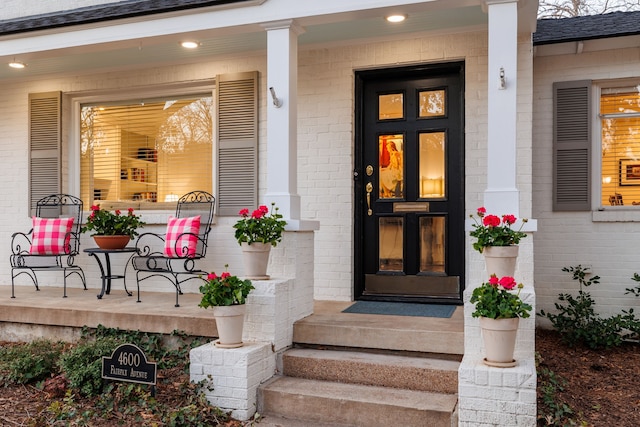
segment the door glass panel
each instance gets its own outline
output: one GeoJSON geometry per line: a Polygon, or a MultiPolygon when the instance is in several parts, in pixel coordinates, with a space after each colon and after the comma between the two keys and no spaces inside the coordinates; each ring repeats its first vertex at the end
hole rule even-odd
{"type": "Polygon", "coordinates": [[[404,257],[403,250],[403,218],[399,217],[383,217],[379,219],[379,271],[403,271],[403,261],[404,257]]]}
{"type": "Polygon", "coordinates": [[[397,94],[378,95],[379,109],[379,113],[378,120],[402,119],[404,117],[403,98],[403,93],[395,93],[397,94]]]}
{"type": "Polygon", "coordinates": [[[444,132],[434,132],[430,133],[421,133],[419,136],[419,184],[421,198],[443,198],[445,194],[445,147],[446,141],[444,132]]]}
{"type": "Polygon", "coordinates": [[[397,135],[383,135],[379,136],[379,164],[380,190],[379,198],[383,199],[390,198],[404,198],[403,180],[404,176],[404,153],[403,149],[404,135],[399,134],[397,135]]]}
{"type": "Polygon", "coordinates": [[[445,89],[440,90],[419,91],[419,117],[423,118],[436,117],[440,117],[445,115],[445,89]]]}
{"type": "Polygon", "coordinates": [[[420,272],[434,272],[445,273],[445,218],[441,216],[435,216],[433,217],[421,217],[419,221],[420,245],[420,272]]]}

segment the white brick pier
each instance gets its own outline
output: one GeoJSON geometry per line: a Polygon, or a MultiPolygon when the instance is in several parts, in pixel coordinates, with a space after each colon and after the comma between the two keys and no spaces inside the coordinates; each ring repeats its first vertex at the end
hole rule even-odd
{"type": "Polygon", "coordinates": [[[247,310],[243,333],[243,347],[232,349],[220,349],[209,343],[191,350],[190,355],[190,379],[194,382],[206,381],[210,386],[203,389],[208,400],[211,404],[231,413],[234,418],[241,420],[249,420],[256,413],[257,392],[258,386],[276,373],[276,360],[277,354],[292,345],[293,329],[294,322],[313,313],[313,232],[304,232],[286,233],[283,243],[276,248],[272,249],[268,273],[291,274],[292,278],[274,277],[270,280],[252,281],[255,288],[250,294],[247,300],[247,310]],[[281,266],[292,267],[287,271],[281,266]]]}
{"type": "MultiPolygon", "coordinates": [[[[536,386],[537,380],[535,362],[535,314],[536,310],[535,291],[533,283],[533,240],[530,236],[521,242],[516,271],[516,281],[525,285],[520,294],[524,302],[532,306],[530,317],[519,321],[514,357],[517,363],[515,367],[509,368],[489,367],[483,363],[484,349],[478,318],[471,317],[476,307],[469,302],[474,288],[482,283],[483,278],[488,277],[482,256],[475,251],[470,258],[471,277],[478,278],[464,291],[464,339],[465,345],[464,356],[458,371],[459,427],[502,427],[507,426],[536,427],[536,386]]],[[[530,220],[528,227],[534,229],[538,226],[534,220],[530,220]]]]}

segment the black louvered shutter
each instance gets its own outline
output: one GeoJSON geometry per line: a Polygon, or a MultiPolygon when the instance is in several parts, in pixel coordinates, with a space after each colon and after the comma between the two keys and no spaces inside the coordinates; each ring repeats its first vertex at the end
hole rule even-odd
{"type": "Polygon", "coordinates": [[[553,106],[554,110],[553,137],[553,211],[583,211],[591,209],[591,81],[555,82],[553,88],[553,106]]]}

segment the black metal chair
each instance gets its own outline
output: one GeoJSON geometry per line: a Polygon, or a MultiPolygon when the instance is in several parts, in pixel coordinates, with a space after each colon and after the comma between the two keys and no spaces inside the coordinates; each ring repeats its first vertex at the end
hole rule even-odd
{"type": "Polygon", "coordinates": [[[39,286],[36,271],[63,271],[64,283],[64,290],[63,297],[67,297],[66,292],[67,278],[73,274],[77,274],[81,279],[85,290],[87,289],[85,276],[82,268],[75,263],[75,259],[79,252],[82,221],[83,203],[79,198],[64,194],[55,194],[40,199],[36,204],[34,227],[27,233],[18,232],[12,235],[10,260],[12,273],[12,298],[15,298],[14,283],[16,277],[25,274],[30,277],[39,292],[39,286]],[[55,235],[51,230],[50,220],[63,219],[62,225],[58,225],[55,235]],[[74,219],[72,225],[68,221],[69,217],[74,219]]]}
{"type": "Polygon", "coordinates": [[[153,277],[162,277],[170,281],[176,289],[176,301],[175,306],[179,308],[179,295],[182,294],[181,284],[189,280],[198,279],[207,272],[197,268],[197,261],[205,257],[208,244],[208,237],[213,219],[215,204],[215,196],[203,191],[194,191],[184,195],[178,200],[175,219],[185,219],[200,216],[200,224],[197,233],[187,230],[179,232],[168,240],[168,234],[144,233],[139,236],[136,242],[137,254],[132,257],[131,262],[136,274],[138,301],[140,303],[140,282],[153,277]]]}

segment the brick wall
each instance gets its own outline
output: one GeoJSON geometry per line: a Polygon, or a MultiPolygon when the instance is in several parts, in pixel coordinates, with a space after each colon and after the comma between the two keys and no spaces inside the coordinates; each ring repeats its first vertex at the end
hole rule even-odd
{"type": "MultiPolygon", "coordinates": [[[[302,218],[320,221],[321,229],[315,233],[315,278],[317,299],[351,300],[353,292],[353,208],[353,140],[354,70],[424,62],[465,61],[466,170],[467,204],[475,209],[486,184],[485,175],[486,162],[483,158],[486,142],[486,81],[486,34],[473,33],[413,38],[386,42],[356,44],[348,46],[302,50],[299,55],[299,157],[298,191],[302,199],[302,218]]],[[[0,226],[0,235],[7,237],[18,228],[29,228],[25,197],[26,192],[27,153],[26,144],[27,132],[26,101],[28,92],[63,90],[67,101],[75,94],[116,89],[130,92],[139,87],[148,87],[176,81],[206,79],[225,72],[259,70],[264,88],[266,56],[258,56],[235,58],[190,65],[167,66],[154,69],[57,77],[27,82],[7,82],[2,86],[5,99],[6,120],[0,122],[0,130],[5,137],[0,140],[0,150],[8,151],[7,179],[16,184],[6,186],[2,193],[8,205],[3,207],[13,220],[0,226]]],[[[241,264],[240,251],[232,236],[233,218],[219,218],[211,236],[216,243],[208,260],[208,269],[222,270],[226,263],[237,266],[241,264]]],[[[267,169],[265,147],[263,143],[260,147],[260,194],[264,194],[267,169]]],[[[264,141],[266,136],[265,127],[266,111],[264,96],[260,101],[260,138],[264,141]]],[[[98,278],[94,264],[83,259],[90,278],[98,278]]],[[[146,229],[160,231],[163,226],[150,226],[146,229]]],[[[172,290],[168,284],[159,284],[160,289],[172,290]]],[[[46,283],[59,284],[56,276],[46,283]]],[[[62,156],[67,156],[68,149],[65,145],[62,156]]]]}
{"type": "MultiPolygon", "coordinates": [[[[590,266],[593,273],[601,276],[601,283],[587,289],[596,300],[596,311],[605,316],[619,313],[623,309],[640,306],[640,299],[624,294],[625,288],[634,287],[637,283],[630,280],[635,272],[640,272],[640,267],[638,262],[636,233],[640,231],[640,213],[633,210],[613,212],[609,210],[589,212],[552,212],[552,125],[553,121],[552,82],[588,79],[603,80],[626,78],[640,78],[639,57],[637,48],[578,54],[535,57],[533,137],[534,142],[533,163],[535,190],[533,194],[534,217],[538,219],[538,231],[535,235],[535,277],[538,308],[553,312],[558,293],[570,292],[577,293],[578,285],[569,274],[561,271],[563,267],[579,265],[590,266]]],[[[595,201],[599,199],[595,183],[591,194],[595,201]]],[[[545,327],[551,327],[547,321],[539,318],[539,323],[545,327]]],[[[594,182],[598,179],[597,168],[593,167],[594,182]]],[[[597,159],[598,144],[594,144],[594,154],[597,159]]],[[[599,142],[597,131],[593,138],[599,142]]]]}
{"type": "Polygon", "coordinates": [[[428,62],[465,61],[465,102],[466,174],[467,202],[474,208],[486,184],[486,162],[483,158],[486,150],[486,66],[487,43],[486,33],[470,33],[400,39],[392,41],[303,50],[299,54],[300,67],[299,72],[299,189],[302,196],[302,217],[320,220],[320,230],[316,232],[315,265],[316,300],[351,300],[353,296],[353,192],[353,160],[354,70],[378,67],[389,67],[428,62]]]}
{"type": "MultiPolygon", "coordinates": [[[[28,122],[27,105],[28,93],[62,90],[64,97],[62,158],[64,171],[68,171],[69,165],[70,104],[73,98],[98,91],[118,90],[127,98],[137,90],[180,81],[192,81],[212,79],[216,74],[255,70],[260,70],[264,88],[266,56],[257,55],[253,57],[177,66],[169,66],[131,71],[61,76],[29,81],[18,81],[4,80],[0,85],[3,91],[5,103],[0,107],[3,117],[0,123],[0,152],[4,158],[3,175],[4,185],[0,192],[3,201],[0,205],[0,239],[7,243],[0,246],[0,256],[9,259],[11,234],[17,231],[27,231],[32,227],[28,209],[28,122]]],[[[210,236],[211,250],[202,266],[211,271],[223,271],[226,264],[230,264],[230,271],[242,274],[241,250],[234,238],[232,225],[237,218],[218,218],[210,236]]],[[[80,256],[77,261],[85,271],[89,285],[93,287],[99,285],[99,272],[96,262],[88,257],[80,256]]],[[[143,231],[164,232],[167,216],[175,212],[167,212],[161,214],[143,215],[147,225],[143,231]]],[[[62,276],[60,272],[43,272],[39,274],[41,285],[62,286],[62,276]]],[[[261,147],[260,166],[260,193],[264,194],[266,183],[266,161],[265,148],[261,147]]],[[[265,99],[260,99],[260,138],[264,141],[266,132],[264,122],[266,116],[265,99]]],[[[160,280],[153,287],[160,291],[174,292],[174,288],[168,281],[160,280]]],[[[0,273],[10,281],[9,262],[0,264],[0,273]]],[[[114,269],[124,268],[125,259],[113,256],[114,269]]],[[[63,192],[70,191],[70,181],[68,174],[63,173],[63,192]]],[[[186,284],[183,290],[187,292],[198,292],[196,281],[186,284]]],[[[81,247],[93,246],[90,236],[86,233],[82,238],[81,247]]],[[[17,285],[33,286],[25,276],[16,280],[17,285]]],[[[81,287],[80,281],[70,278],[68,287],[81,287]]]]}

